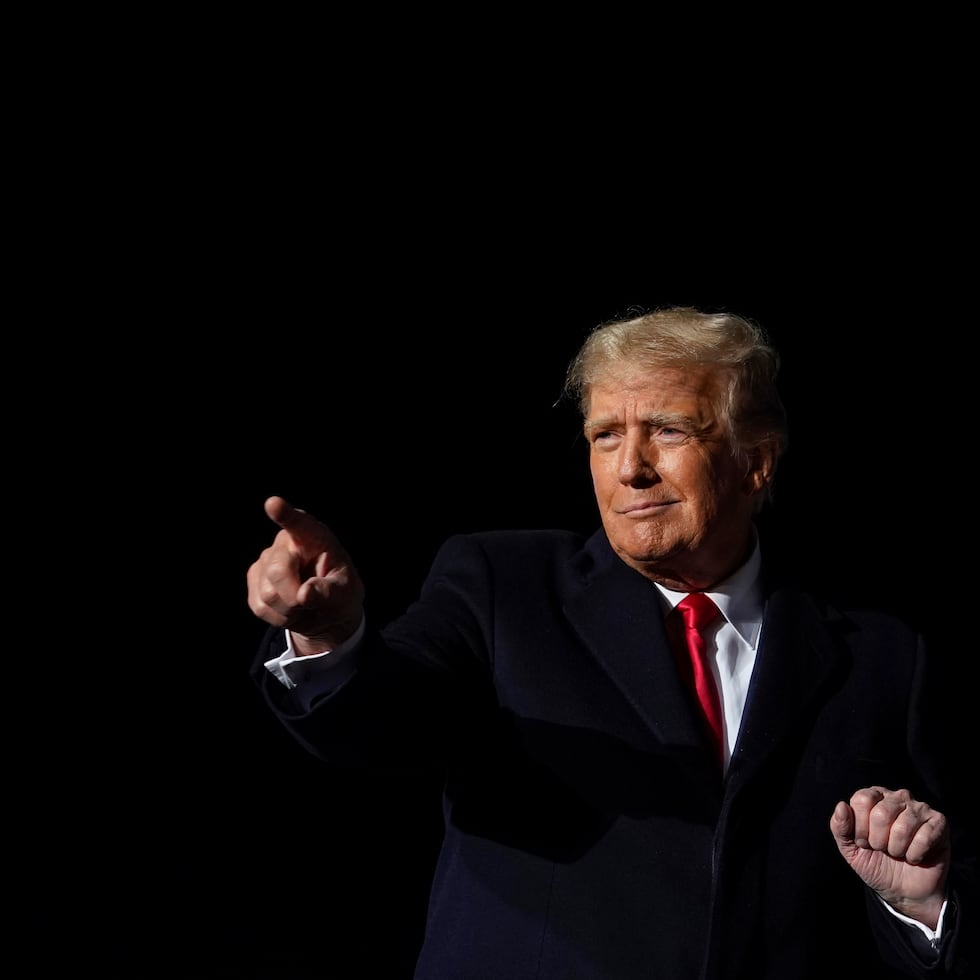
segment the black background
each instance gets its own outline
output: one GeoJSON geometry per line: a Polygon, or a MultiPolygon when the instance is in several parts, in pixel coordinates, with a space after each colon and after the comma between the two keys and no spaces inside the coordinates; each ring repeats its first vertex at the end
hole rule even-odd
{"type": "MultiPolygon", "coordinates": [[[[576,419],[556,405],[566,363],[592,325],[634,309],[674,303],[731,309],[760,321],[784,353],[783,390],[793,429],[771,516],[779,549],[805,579],[852,600],[891,607],[925,626],[951,669],[964,655],[942,623],[941,597],[973,554],[969,487],[974,459],[965,348],[974,333],[971,268],[947,230],[963,220],[959,187],[881,149],[861,157],[825,146],[817,155],[802,132],[744,173],[701,149],[683,183],[651,164],[620,186],[615,166],[594,174],[582,161],[626,154],[629,140],[590,147],[572,176],[560,154],[546,161],[500,150],[474,166],[480,141],[471,133],[467,153],[406,165],[404,144],[394,157],[348,156],[328,180],[316,145],[267,132],[298,171],[265,149],[257,164],[246,138],[215,154],[220,138],[202,122],[149,171],[118,177],[108,214],[88,195],[65,196],[65,273],[46,285],[71,314],[55,344],[43,329],[30,337],[31,393],[22,405],[25,503],[10,516],[42,561],[31,582],[29,686],[11,689],[27,717],[20,756],[27,759],[20,854],[34,965],[44,977],[65,957],[106,977],[269,978],[409,977],[439,830],[438,774],[426,772],[329,773],[301,753],[263,708],[246,675],[262,628],[245,606],[245,569],[274,534],[261,506],[268,494],[281,494],[330,523],[355,555],[368,584],[372,613],[382,620],[412,600],[437,546],[448,533],[494,527],[592,527],[596,521],[576,419]]],[[[967,707],[966,688],[951,684],[951,709],[967,707]]]]}

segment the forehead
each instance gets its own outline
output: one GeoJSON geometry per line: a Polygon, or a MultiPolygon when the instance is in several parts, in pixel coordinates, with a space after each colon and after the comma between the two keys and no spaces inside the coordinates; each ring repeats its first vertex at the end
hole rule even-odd
{"type": "Polygon", "coordinates": [[[639,369],[627,367],[607,373],[589,389],[588,417],[613,416],[655,410],[686,414],[692,417],[702,417],[713,413],[719,390],[718,375],[705,366],[696,365],[689,368],[653,368],[639,369]]]}

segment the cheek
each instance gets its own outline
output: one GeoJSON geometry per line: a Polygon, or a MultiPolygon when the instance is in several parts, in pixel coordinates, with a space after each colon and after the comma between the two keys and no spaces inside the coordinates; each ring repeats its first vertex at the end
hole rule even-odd
{"type": "Polygon", "coordinates": [[[605,487],[609,485],[610,479],[610,469],[605,459],[594,454],[590,454],[589,463],[593,487],[597,494],[605,487]]]}
{"type": "Polygon", "coordinates": [[[740,483],[744,471],[738,470],[734,461],[728,453],[722,454],[693,454],[679,455],[671,460],[673,466],[671,472],[678,482],[707,491],[726,492],[740,483]]]}
{"type": "Polygon", "coordinates": [[[593,456],[590,461],[591,478],[594,496],[598,504],[610,503],[623,489],[618,467],[613,454],[598,456],[593,456]]]}
{"type": "Polygon", "coordinates": [[[716,469],[703,459],[693,460],[689,458],[674,466],[661,468],[661,477],[667,485],[673,488],[684,501],[684,518],[702,524],[720,511],[726,498],[732,497],[731,473],[723,468],[716,469]]]}
{"type": "Polygon", "coordinates": [[[663,454],[657,470],[663,481],[683,492],[688,497],[697,498],[710,491],[716,477],[712,472],[710,464],[706,460],[688,453],[663,454]]]}

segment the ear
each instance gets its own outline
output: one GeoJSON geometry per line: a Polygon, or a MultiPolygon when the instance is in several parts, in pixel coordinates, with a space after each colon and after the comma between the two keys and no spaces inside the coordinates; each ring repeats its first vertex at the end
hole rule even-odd
{"type": "Polygon", "coordinates": [[[769,443],[765,443],[747,452],[747,469],[743,485],[747,493],[751,495],[761,494],[765,495],[773,482],[778,457],[774,446],[769,443]]]}

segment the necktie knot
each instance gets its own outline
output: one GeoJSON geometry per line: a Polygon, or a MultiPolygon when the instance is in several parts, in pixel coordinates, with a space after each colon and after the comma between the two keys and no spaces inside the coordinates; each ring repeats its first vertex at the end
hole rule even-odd
{"type": "Polygon", "coordinates": [[[699,632],[708,625],[720,614],[720,610],[711,598],[703,593],[692,593],[676,605],[683,615],[688,630],[694,629],[699,632]]]}

